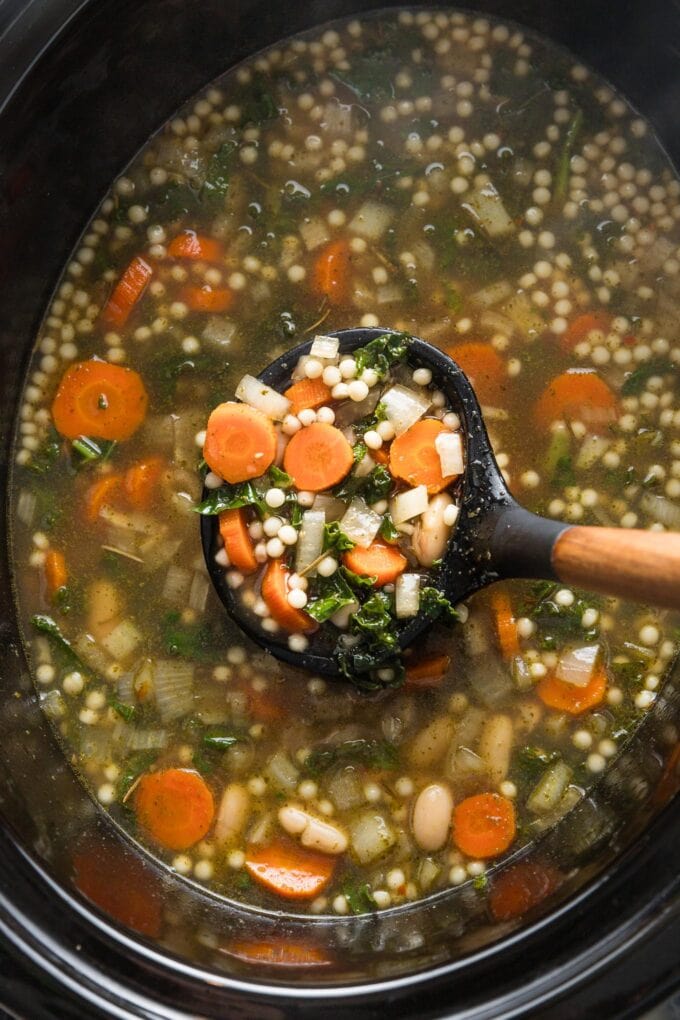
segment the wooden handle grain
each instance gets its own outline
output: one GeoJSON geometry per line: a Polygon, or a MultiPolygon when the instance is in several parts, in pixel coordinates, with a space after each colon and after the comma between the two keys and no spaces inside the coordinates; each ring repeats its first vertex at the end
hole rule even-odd
{"type": "Polygon", "coordinates": [[[656,532],[595,527],[570,527],[556,539],[552,552],[552,565],[558,580],[583,588],[629,599],[641,603],[680,609],[680,533],[656,532]]]}

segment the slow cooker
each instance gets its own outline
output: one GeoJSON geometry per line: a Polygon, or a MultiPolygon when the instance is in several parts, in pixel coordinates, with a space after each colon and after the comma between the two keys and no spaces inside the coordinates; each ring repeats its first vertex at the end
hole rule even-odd
{"type": "MultiPolygon", "coordinates": [[[[66,761],[37,705],[14,618],[7,543],[8,522],[3,514],[0,574],[0,915],[0,1005],[19,1017],[254,1017],[381,1016],[390,1011],[405,1017],[637,1017],[680,985],[680,883],[675,854],[680,836],[680,816],[671,801],[676,790],[680,700],[677,668],[634,738],[578,810],[589,812],[586,843],[569,845],[569,817],[556,835],[571,878],[521,926],[478,924],[472,934],[461,934],[476,905],[441,896],[376,916],[314,920],[304,932],[330,949],[332,967],[249,966],[223,951],[222,935],[247,930],[299,938],[305,921],[228,905],[144,855],[94,805],[66,761]],[[162,934],[106,894],[124,861],[131,882],[140,882],[165,906],[162,934]],[[84,847],[95,848],[102,874],[88,876],[79,865],[84,847]],[[415,915],[428,938],[413,938],[415,915]]],[[[0,488],[6,493],[9,453],[22,375],[43,309],[77,236],[114,175],[184,99],[233,63],[286,35],[366,8],[356,0],[318,0],[294,8],[259,0],[226,4],[217,0],[0,0],[0,274],[3,304],[0,318],[2,447],[0,488]]],[[[680,153],[674,118],[680,98],[680,18],[666,0],[637,1],[575,0],[568,5],[538,0],[479,0],[475,7],[524,24],[557,40],[610,79],[650,119],[676,163],[680,153]]]]}

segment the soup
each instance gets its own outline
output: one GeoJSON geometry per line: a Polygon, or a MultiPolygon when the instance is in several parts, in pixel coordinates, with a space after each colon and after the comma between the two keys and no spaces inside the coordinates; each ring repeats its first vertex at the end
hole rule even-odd
{"type": "MultiPolygon", "coordinates": [[[[198,539],[206,420],[214,407],[232,399],[240,381],[300,340],[361,324],[420,336],[450,353],[474,383],[505,480],[527,507],[570,522],[676,529],[680,524],[680,454],[675,313],[678,286],[680,186],[646,125],[609,87],[556,48],[504,25],[459,12],[404,12],[339,23],[282,43],[228,73],[169,122],[114,183],[69,262],[43,323],[28,374],[17,436],[12,494],[17,594],[39,695],[70,760],[103,808],[168,866],[226,896],[267,909],[338,915],[381,910],[461,885],[488,899],[493,916],[507,918],[528,908],[562,880],[552,866],[518,896],[510,856],[540,838],[581,801],[653,703],[676,650],[676,623],[671,615],[547,583],[501,583],[456,608],[457,624],[436,624],[377,690],[310,675],[283,666],[245,640],[212,593],[198,539]]],[[[278,508],[266,501],[244,524],[252,545],[274,536],[278,508]]],[[[375,421],[375,451],[394,440],[375,421]]],[[[303,515],[292,506],[289,527],[297,532],[303,515]]],[[[353,401],[340,390],[334,416],[353,401]]]]}

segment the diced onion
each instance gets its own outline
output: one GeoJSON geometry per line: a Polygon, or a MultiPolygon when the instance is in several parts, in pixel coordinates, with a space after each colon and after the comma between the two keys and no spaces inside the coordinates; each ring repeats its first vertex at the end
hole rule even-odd
{"type": "Polygon", "coordinates": [[[208,321],[202,333],[203,338],[219,347],[227,347],[231,344],[235,337],[237,329],[236,324],[230,319],[220,316],[211,316],[208,321]]]}
{"type": "Polygon", "coordinates": [[[395,586],[395,611],[397,618],[401,619],[416,616],[419,610],[420,600],[420,575],[413,573],[404,573],[397,580],[395,586]]]}
{"type": "Polygon", "coordinates": [[[203,613],[206,605],[210,584],[205,574],[201,571],[196,571],[193,576],[189,593],[188,601],[190,608],[199,613],[203,613]]]}
{"type": "Polygon", "coordinates": [[[299,775],[299,771],[284,751],[277,751],[270,759],[264,770],[265,777],[269,780],[276,789],[283,791],[291,791],[296,787],[299,775]]]}
{"type": "Polygon", "coordinates": [[[355,467],[354,472],[354,478],[362,478],[371,473],[376,466],[376,462],[369,452],[367,452],[355,467]]]}
{"type": "Polygon", "coordinates": [[[399,525],[422,514],[428,509],[429,501],[426,485],[420,485],[395,496],[390,503],[390,513],[394,524],[399,525]]]}
{"type": "Polygon", "coordinates": [[[516,228],[513,220],[508,213],[496,189],[491,182],[485,184],[469,192],[463,206],[480,224],[490,237],[499,237],[514,232],[516,228]]]}
{"type": "Polygon", "coordinates": [[[172,660],[159,660],[155,663],[154,676],[154,692],[157,706],[162,722],[167,723],[189,714],[193,707],[193,688],[194,668],[191,663],[172,660]]]}
{"type": "Polygon", "coordinates": [[[185,603],[190,582],[190,572],[185,568],[172,564],[168,569],[161,594],[162,599],[174,605],[183,607],[185,603]]]}
{"type": "Polygon", "coordinates": [[[583,442],[576,459],[575,467],[579,469],[587,469],[593,466],[603,455],[607,450],[611,444],[611,439],[604,436],[596,435],[587,435],[583,442]]]}
{"type": "Polygon", "coordinates": [[[131,620],[122,620],[100,643],[114,659],[123,660],[129,657],[136,649],[142,640],[142,636],[131,620]]]}
{"type": "Polygon", "coordinates": [[[650,492],[646,492],[641,496],[640,503],[640,508],[655,520],[671,530],[680,531],[680,506],[668,499],[650,492]]]}
{"type": "Polygon", "coordinates": [[[583,688],[587,686],[593,675],[597,659],[600,652],[600,646],[595,644],[582,647],[571,649],[562,656],[556,668],[556,676],[558,680],[583,688]]]}
{"type": "Polygon", "coordinates": [[[381,401],[384,407],[386,419],[392,424],[396,435],[400,435],[423,416],[431,405],[431,397],[423,393],[418,393],[398,383],[390,389],[382,396],[381,401]]]}
{"type": "Polygon", "coordinates": [[[385,855],[396,841],[395,833],[381,814],[370,810],[362,813],[351,822],[350,829],[350,837],[352,849],[357,860],[362,864],[367,864],[385,855]]]}
{"type": "Polygon", "coordinates": [[[328,794],[335,806],[340,810],[346,810],[357,807],[365,802],[364,791],[356,769],[348,766],[332,776],[328,783],[328,794]]]}
{"type": "Polygon", "coordinates": [[[378,287],[376,294],[376,301],[378,305],[397,303],[401,302],[404,296],[402,289],[397,284],[389,283],[378,287]]]}
{"type": "Polygon", "coordinates": [[[325,513],[325,518],[326,522],[338,521],[343,515],[348,505],[343,500],[326,493],[319,493],[315,497],[312,509],[315,511],[321,511],[325,513]]]}
{"type": "Polygon", "coordinates": [[[459,432],[441,432],[435,439],[435,448],[440,460],[442,477],[446,478],[461,475],[464,469],[462,440],[459,432]]]}
{"type": "Polygon", "coordinates": [[[565,793],[573,772],[566,763],[560,760],[554,763],[541,778],[527,800],[527,807],[532,813],[543,814],[555,809],[565,793]]]}
{"type": "Polygon", "coordinates": [[[312,251],[324,244],[331,238],[327,224],[319,217],[310,217],[312,218],[302,220],[299,226],[299,231],[301,236],[308,251],[312,251]]]}
{"type": "Polygon", "coordinates": [[[510,297],[513,292],[511,284],[507,281],[500,281],[491,284],[474,293],[471,297],[471,302],[483,308],[488,308],[510,297]]]}
{"type": "Polygon", "coordinates": [[[239,383],[236,389],[236,395],[238,399],[262,412],[273,420],[282,420],[290,410],[291,402],[284,396],[265,384],[260,380],[250,375],[245,375],[239,383]]]}
{"type": "Polygon", "coordinates": [[[393,212],[390,208],[370,200],[362,205],[349,223],[349,231],[371,241],[378,241],[393,219],[393,212]]]}
{"type": "Polygon", "coordinates": [[[383,518],[368,507],[365,501],[360,497],[355,497],[350,504],[340,522],[340,527],[350,540],[364,548],[370,546],[381,526],[383,518]]]}
{"type": "MultiPolygon", "coordinates": [[[[300,531],[296,548],[296,568],[298,572],[307,569],[311,563],[321,555],[323,549],[324,529],[326,521],[326,515],[324,509],[310,509],[303,513],[300,531]]],[[[311,577],[317,572],[313,569],[308,572],[311,577]]]]}
{"type": "Polygon", "coordinates": [[[29,526],[31,525],[35,511],[37,498],[34,492],[23,488],[19,493],[16,505],[16,514],[18,518],[24,525],[29,526]]]}
{"type": "Polygon", "coordinates": [[[334,360],[337,358],[339,349],[339,342],[338,338],[324,335],[316,335],[311,346],[310,352],[310,356],[326,360],[334,360]]]}

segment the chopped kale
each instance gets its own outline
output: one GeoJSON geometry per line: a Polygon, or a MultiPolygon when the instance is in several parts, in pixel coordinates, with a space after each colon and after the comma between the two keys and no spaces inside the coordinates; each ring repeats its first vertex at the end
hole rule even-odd
{"type": "Polygon", "coordinates": [[[448,598],[436,588],[427,586],[420,590],[419,611],[432,618],[436,618],[443,616],[452,621],[458,620],[459,617],[457,612],[448,598]]]}
{"type": "Polygon", "coordinates": [[[338,553],[346,552],[354,548],[356,543],[349,538],[341,529],[338,520],[324,524],[323,551],[338,553]]]}
{"type": "Polygon", "coordinates": [[[361,462],[367,454],[368,450],[364,442],[360,441],[353,445],[353,453],[354,463],[357,464],[361,462]]]}
{"type": "Polygon", "coordinates": [[[124,703],[115,698],[111,698],[109,703],[116,713],[128,723],[129,723],[135,720],[137,715],[137,710],[135,706],[124,703]]]}
{"type": "Polygon", "coordinates": [[[486,893],[489,884],[489,880],[487,875],[484,873],[475,877],[472,884],[474,890],[479,893],[486,893]]]}
{"type": "Polygon", "coordinates": [[[353,589],[359,592],[372,590],[377,578],[373,576],[366,576],[357,574],[343,565],[340,570],[343,576],[353,589]]]}
{"type": "Polygon", "coordinates": [[[342,891],[352,914],[363,914],[371,911],[377,909],[377,905],[372,893],[370,885],[366,882],[354,885],[346,884],[342,891]]]}
{"type": "Polygon", "coordinates": [[[602,598],[592,594],[585,596],[577,594],[571,606],[560,606],[553,598],[560,586],[552,582],[539,582],[532,586],[532,595],[525,602],[523,615],[530,617],[537,624],[537,643],[542,649],[551,650],[560,647],[570,640],[581,639],[586,643],[596,641],[599,633],[597,626],[586,630],[581,623],[584,612],[589,608],[600,608],[604,602],[602,598]]]}
{"type": "Polygon", "coordinates": [[[251,82],[244,86],[240,99],[240,104],[242,113],[241,120],[242,125],[253,125],[258,126],[279,116],[279,107],[270,89],[270,82],[262,72],[256,72],[253,76],[251,82]]]}
{"type": "Polygon", "coordinates": [[[510,773],[523,790],[533,788],[547,768],[561,757],[557,751],[547,752],[535,746],[527,745],[517,751],[513,756],[510,773]]]}
{"type": "Polygon", "coordinates": [[[211,491],[204,501],[194,508],[194,511],[202,515],[215,515],[229,509],[236,509],[248,506],[254,506],[262,517],[267,513],[267,506],[264,499],[264,494],[258,490],[252,482],[244,482],[236,485],[225,483],[217,489],[211,491]]]}
{"type": "Polygon", "coordinates": [[[135,754],[128,758],[126,762],[117,784],[117,800],[122,801],[137,779],[150,768],[157,758],[157,752],[151,751],[143,751],[135,754]]]}
{"type": "Polygon", "coordinates": [[[558,159],[555,178],[555,197],[559,202],[566,197],[569,182],[570,162],[576,141],[583,125],[584,116],[582,109],[577,109],[572,118],[567,129],[566,135],[558,159]]]}
{"type": "Polygon", "coordinates": [[[188,659],[203,660],[211,659],[216,651],[220,646],[217,633],[210,624],[204,622],[188,624],[182,623],[180,612],[172,612],[165,615],[161,621],[160,628],[160,634],[163,647],[166,653],[170,655],[188,659]]]}
{"type": "Polygon", "coordinates": [[[394,98],[395,93],[391,75],[394,70],[393,56],[387,51],[353,55],[350,68],[346,70],[335,69],[330,72],[330,76],[349,90],[361,101],[383,103],[394,98]]]}
{"type": "Polygon", "coordinates": [[[656,375],[664,375],[677,372],[677,366],[668,359],[654,359],[637,368],[626,377],[621,388],[621,395],[625,397],[638,395],[644,391],[648,379],[656,375]]]}
{"type": "Polygon", "coordinates": [[[304,765],[305,772],[317,777],[338,766],[355,764],[382,770],[395,770],[399,764],[399,756],[397,747],[391,741],[374,739],[354,739],[331,745],[321,745],[306,758],[304,765]]]}
{"type": "Polygon", "coordinates": [[[238,742],[241,738],[239,736],[212,727],[207,733],[203,735],[201,742],[204,747],[215,750],[224,751],[238,742]]]}
{"type": "Polygon", "coordinates": [[[278,487],[284,489],[289,489],[293,484],[293,478],[286,472],[274,465],[272,465],[268,471],[268,476],[272,486],[278,487]]]}
{"type": "Polygon", "coordinates": [[[408,344],[411,338],[407,333],[389,333],[376,338],[357,350],[354,355],[357,367],[357,373],[360,377],[362,371],[367,368],[372,368],[378,375],[379,379],[385,379],[394,365],[404,360],[408,350],[408,344]]]}
{"type": "Polygon", "coordinates": [[[210,158],[205,179],[200,194],[201,201],[206,205],[217,208],[222,208],[229,189],[230,179],[237,151],[237,143],[232,140],[228,140],[223,143],[218,151],[210,158]]]}
{"type": "Polygon", "coordinates": [[[73,440],[71,445],[74,456],[74,465],[77,468],[96,462],[102,463],[108,460],[111,455],[118,444],[115,440],[105,440],[97,439],[85,436],[79,436],[77,439],[73,440]]]}
{"type": "Polygon", "coordinates": [[[32,617],[32,624],[39,631],[47,636],[67,660],[75,663],[80,667],[84,668],[70,641],[66,638],[61,629],[54,619],[48,615],[42,614],[37,614],[32,617]]]}
{"type": "Polygon", "coordinates": [[[185,216],[199,211],[201,206],[199,193],[189,185],[176,182],[171,182],[163,188],[151,194],[149,203],[152,214],[153,222],[163,224],[175,221],[185,216]]]}
{"type": "Polygon", "coordinates": [[[353,424],[353,429],[356,435],[362,436],[368,431],[376,428],[378,424],[386,419],[385,405],[381,401],[372,413],[365,416],[361,419],[353,424]]]}
{"type": "Polygon", "coordinates": [[[49,473],[59,458],[61,451],[61,445],[60,436],[53,427],[50,427],[47,435],[40,447],[32,455],[28,467],[32,472],[42,475],[49,473]]]}
{"type": "Polygon", "coordinates": [[[398,685],[402,682],[404,671],[399,655],[400,651],[396,621],[391,612],[392,600],[384,592],[374,592],[351,618],[350,634],[359,638],[358,642],[349,646],[340,639],[336,648],[336,655],[341,672],[358,687],[369,690],[398,685]],[[389,669],[393,676],[386,678],[377,674],[389,669]]]}
{"type": "Polygon", "coordinates": [[[356,601],[356,597],[339,569],[328,578],[316,578],[313,587],[313,593],[304,610],[319,623],[325,622],[344,606],[350,605],[356,601]]]}
{"type": "Polygon", "coordinates": [[[378,465],[367,474],[359,477],[353,471],[332,492],[338,499],[349,500],[358,495],[362,496],[369,505],[387,497],[394,481],[385,466],[378,465]]]}
{"type": "Polygon", "coordinates": [[[391,515],[387,512],[383,518],[379,531],[379,535],[386,541],[391,542],[396,542],[399,538],[399,533],[394,525],[391,515]]]}
{"type": "Polygon", "coordinates": [[[576,477],[573,464],[573,460],[570,455],[566,455],[559,458],[555,465],[552,477],[552,484],[559,488],[563,488],[576,484],[576,477]]]}

